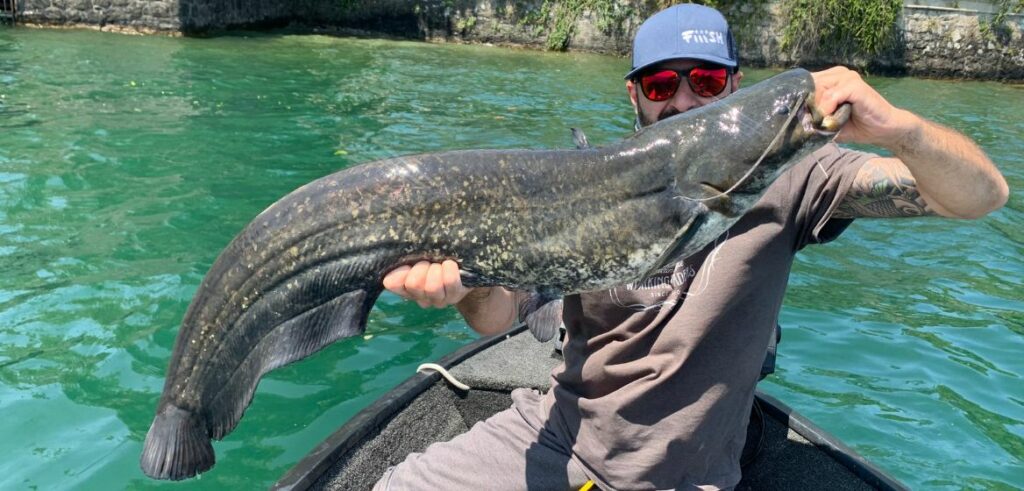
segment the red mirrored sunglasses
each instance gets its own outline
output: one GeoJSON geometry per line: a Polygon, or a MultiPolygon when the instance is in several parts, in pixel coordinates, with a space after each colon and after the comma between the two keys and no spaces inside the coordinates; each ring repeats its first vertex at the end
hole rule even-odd
{"type": "Polygon", "coordinates": [[[662,69],[650,72],[639,77],[639,81],[642,93],[649,100],[657,102],[668,100],[675,95],[683,78],[687,79],[690,88],[697,95],[703,97],[712,97],[721,94],[727,85],[729,72],[726,67],[717,67],[697,66],[685,71],[670,69],[662,69]]]}

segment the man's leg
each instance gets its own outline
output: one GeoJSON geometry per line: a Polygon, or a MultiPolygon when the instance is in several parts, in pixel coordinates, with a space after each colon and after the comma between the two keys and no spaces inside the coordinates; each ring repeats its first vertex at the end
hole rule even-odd
{"type": "Polygon", "coordinates": [[[448,442],[431,444],[423,453],[412,453],[403,463],[389,469],[375,486],[373,491],[446,490],[477,490],[490,489],[513,490],[538,490],[579,489],[588,479],[579,466],[570,459],[568,449],[564,449],[544,428],[531,428],[514,404],[510,409],[498,413],[448,442]]]}

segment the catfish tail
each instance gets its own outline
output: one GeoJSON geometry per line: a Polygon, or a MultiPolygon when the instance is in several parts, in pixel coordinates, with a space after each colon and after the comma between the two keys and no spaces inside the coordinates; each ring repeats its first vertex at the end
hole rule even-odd
{"type": "Polygon", "coordinates": [[[210,439],[221,439],[235,428],[252,399],[260,378],[269,371],[309,356],[337,340],[364,333],[369,311],[382,289],[378,286],[345,293],[299,315],[274,326],[255,343],[225,381],[206,394],[202,409],[193,411],[181,408],[169,400],[163,400],[146,438],[140,462],[143,472],[152,478],[177,480],[189,478],[212,467],[215,459],[210,439]]]}
{"type": "Polygon", "coordinates": [[[198,420],[197,415],[168,403],[159,410],[146,437],[140,463],[141,467],[145,474],[156,479],[180,480],[191,477],[212,467],[215,461],[214,451],[204,424],[198,420]]]}

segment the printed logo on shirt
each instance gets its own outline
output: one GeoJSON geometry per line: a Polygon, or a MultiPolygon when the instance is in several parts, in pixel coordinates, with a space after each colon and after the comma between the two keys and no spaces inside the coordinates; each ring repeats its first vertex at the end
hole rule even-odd
{"type": "Polygon", "coordinates": [[[609,290],[610,298],[615,305],[637,311],[643,311],[675,305],[676,299],[700,295],[708,288],[720,251],[729,236],[728,231],[715,240],[710,250],[702,260],[698,257],[689,265],[685,260],[665,268],[650,276],[614,289],[609,290]],[[670,294],[678,289],[682,295],[674,296],[670,294]]]}
{"type": "Polygon", "coordinates": [[[664,269],[646,278],[609,290],[609,294],[613,303],[620,307],[638,311],[642,311],[659,308],[665,305],[673,290],[683,286],[696,272],[681,262],[664,269]]]}
{"type": "Polygon", "coordinates": [[[624,286],[628,290],[646,290],[658,288],[667,285],[674,288],[684,285],[687,281],[695,276],[696,272],[692,266],[686,266],[684,261],[670,267],[667,267],[656,274],[638,281],[628,283],[624,286]]]}

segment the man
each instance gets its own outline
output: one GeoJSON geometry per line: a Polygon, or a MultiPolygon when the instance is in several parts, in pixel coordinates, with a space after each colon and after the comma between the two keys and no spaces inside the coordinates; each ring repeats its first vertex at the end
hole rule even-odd
{"type": "MultiPolygon", "coordinates": [[[[740,480],[739,460],[755,384],[777,319],[794,254],[806,245],[834,240],[854,218],[934,215],[974,219],[1002,206],[1008,195],[1006,183],[987,157],[967,137],[893,106],[850,70],[835,68],[815,73],[816,104],[826,115],[845,102],[852,103],[852,118],[839,135],[841,141],[871,144],[890,150],[895,157],[886,158],[829,145],[793,167],[775,182],[753,209],[709,247],[637,285],[565,297],[564,320],[568,332],[563,365],[554,371],[554,385],[546,395],[524,390],[513,392],[513,406],[448,443],[434,445],[387,472],[376,489],[576,489],[590,479],[603,489],[731,488],[740,480]]],[[[638,30],[626,86],[640,127],[712,102],[738,90],[742,77],[730,31],[721,13],[706,7],[684,3],[651,16],[638,30]]],[[[469,290],[462,286],[456,262],[399,267],[384,279],[384,287],[425,307],[455,305],[472,328],[486,335],[504,331],[515,321],[521,295],[498,287],[469,290]]]]}

